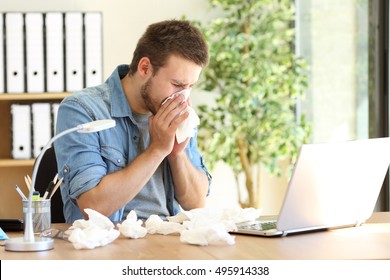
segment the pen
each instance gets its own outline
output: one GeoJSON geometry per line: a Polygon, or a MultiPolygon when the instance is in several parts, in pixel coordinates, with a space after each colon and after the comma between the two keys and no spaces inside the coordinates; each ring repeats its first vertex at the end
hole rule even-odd
{"type": "Polygon", "coordinates": [[[56,174],[56,175],[52,181],[51,180],[44,194],[43,199],[45,199],[49,196],[53,189],[53,186],[54,188],[56,181],[57,183],[58,174],[56,174]]]}
{"type": "Polygon", "coordinates": [[[54,186],[54,182],[52,181],[51,180],[44,194],[43,199],[46,199],[52,190],[54,186]]]}
{"type": "Polygon", "coordinates": [[[27,200],[27,197],[26,197],[18,186],[17,184],[16,187],[16,191],[19,193],[23,200],[27,200]]]}

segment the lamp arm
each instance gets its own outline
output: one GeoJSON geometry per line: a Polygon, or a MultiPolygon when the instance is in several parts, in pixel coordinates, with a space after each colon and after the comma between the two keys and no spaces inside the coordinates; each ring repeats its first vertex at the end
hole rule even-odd
{"type": "Polygon", "coordinates": [[[40,163],[46,150],[50,148],[53,142],[65,135],[75,131],[80,130],[81,126],[76,126],[78,127],[71,128],[60,133],[56,135],[52,138],[49,141],[42,150],[38,156],[36,160],[33,168],[32,179],[32,184],[29,193],[28,199],[28,203],[26,213],[24,236],[24,240],[27,242],[34,242],[34,235],[32,219],[32,198],[33,192],[35,189],[36,178],[40,163]]]}

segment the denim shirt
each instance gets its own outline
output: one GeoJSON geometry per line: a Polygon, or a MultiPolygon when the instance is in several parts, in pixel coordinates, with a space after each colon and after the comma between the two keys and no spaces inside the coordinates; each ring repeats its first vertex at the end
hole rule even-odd
{"type": "MultiPolygon", "coordinates": [[[[61,193],[64,204],[64,214],[66,222],[71,223],[77,219],[83,219],[82,211],[78,208],[76,199],[83,193],[95,187],[105,175],[120,170],[136,158],[140,135],[121,84],[120,79],[128,73],[129,69],[128,65],[119,65],[103,85],[84,89],[64,99],[61,103],[58,111],[56,129],[57,134],[67,129],[72,128],[80,124],[102,119],[113,119],[117,122],[114,128],[92,133],[70,133],[58,139],[54,144],[56,153],[59,177],[64,177],[61,187],[61,193]]],[[[166,188],[167,198],[166,205],[171,216],[178,213],[180,209],[179,205],[175,198],[173,180],[168,160],[164,158],[163,167],[164,188],[166,188]]],[[[198,150],[196,134],[189,142],[186,148],[186,152],[193,165],[207,175],[210,185],[211,177],[198,150]]],[[[121,221],[125,219],[123,216],[124,206],[108,218],[113,221],[121,221]]]]}

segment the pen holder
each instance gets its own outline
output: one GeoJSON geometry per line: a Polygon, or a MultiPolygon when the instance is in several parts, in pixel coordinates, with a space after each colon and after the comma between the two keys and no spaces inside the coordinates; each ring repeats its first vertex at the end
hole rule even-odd
{"type": "MultiPolygon", "coordinates": [[[[33,200],[31,201],[32,205],[31,211],[32,215],[33,225],[33,229],[34,233],[40,233],[51,228],[51,200],[49,199],[41,199],[39,200],[33,200]]],[[[24,221],[26,221],[26,216],[28,204],[28,200],[23,200],[23,209],[24,221]]]]}

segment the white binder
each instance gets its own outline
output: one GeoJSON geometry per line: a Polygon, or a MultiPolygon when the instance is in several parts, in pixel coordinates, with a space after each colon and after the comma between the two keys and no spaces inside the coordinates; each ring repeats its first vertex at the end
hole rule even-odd
{"type": "Polygon", "coordinates": [[[66,66],[66,91],[70,92],[79,90],[83,88],[84,86],[83,78],[84,74],[83,63],[83,17],[81,12],[66,12],[65,15],[65,44],[66,66]]]}
{"type": "Polygon", "coordinates": [[[46,38],[46,92],[61,92],[65,91],[64,84],[64,47],[63,42],[64,38],[63,29],[63,13],[57,12],[50,12],[46,14],[45,18],[46,38]]]}
{"type": "Polygon", "coordinates": [[[41,93],[45,91],[44,86],[44,42],[43,37],[44,33],[43,28],[43,13],[25,13],[25,26],[26,34],[25,32],[26,44],[26,65],[27,93],[41,93]]]}
{"type": "Polygon", "coordinates": [[[24,46],[23,42],[24,38],[23,32],[24,22],[23,13],[11,12],[13,13],[5,13],[5,29],[6,37],[5,35],[6,45],[6,56],[5,58],[7,67],[6,68],[6,91],[10,93],[25,93],[24,62],[24,46]]]}
{"type": "Polygon", "coordinates": [[[59,107],[60,103],[52,103],[52,121],[53,133],[54,131],[53,135],[57,134],[56,133],[56,127],[58,112],[59,107]]]}
{"type": "Polygon", "coordinates": [[[15,159],[31,159],[31,110],[30,105],[20,104],[11,104],[11,108],[12,128],[12,157],[15,159]]]}
{"type": "Polygon", "coordinates": [[[2,92],[3,94],[5,90],[4,85],[4,58],[3,39],[3,13],[0,13],[0,95],[2,92]]]}
{"type": "Polygon", "coordinates": [[[31,105],[32,107],[32,126],[33,132],[32,130],[33,156],[37,157],[41,151],[45,146],[51,138],[52,133],[51,132],[51,107],[50,103],[35,103],[31,105]]]}
{"type": "Polygon", "coordinates": [[[102,70],[102,14],[98,12],[90,12],[84,14],[85,38],[85,79],[86,87],[95,86],[101,84],[103,75],[102,70]]]}

